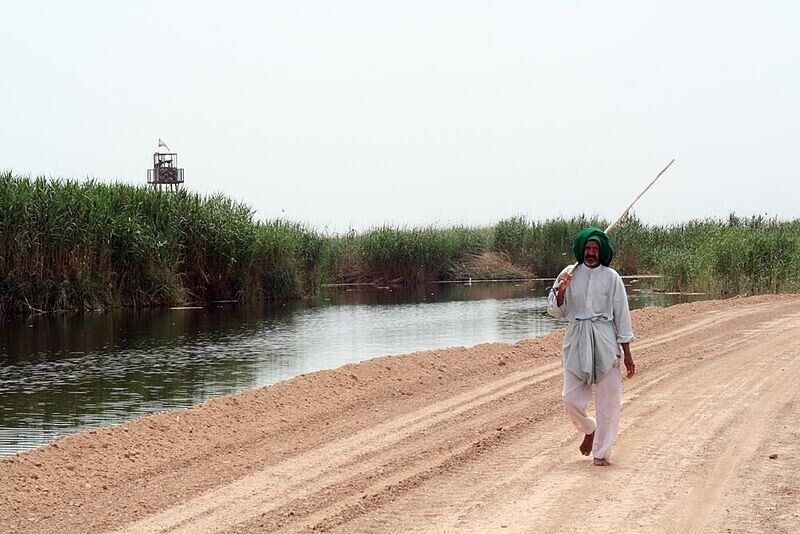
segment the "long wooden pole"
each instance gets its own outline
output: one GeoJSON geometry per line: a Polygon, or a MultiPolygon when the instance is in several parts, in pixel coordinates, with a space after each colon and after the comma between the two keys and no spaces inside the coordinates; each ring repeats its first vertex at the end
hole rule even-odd
{"type": "Polygon", "coordinates": [[[658,174],[633,200],[616,220],[610,225],[605,229],[605,233],[609,233],[611,229],[621,221],[627,214],[635,204],[652,186],[666,171],[674,162],[676,160],[673,158],[658,174]]]}
{"type": "MultiPolygon", "coordinates": [[[[605,233],[608,234],[628,213],[636,203],[655,183],[666,171],[674,162],[674,157],[656,176],[633,200],[617,218],[614,222],[605,229],[605,233]]],[[[572,268],[569,273],[570,276],[572,272],[578,264],[577,260],[572,266],[572,268]]]]}

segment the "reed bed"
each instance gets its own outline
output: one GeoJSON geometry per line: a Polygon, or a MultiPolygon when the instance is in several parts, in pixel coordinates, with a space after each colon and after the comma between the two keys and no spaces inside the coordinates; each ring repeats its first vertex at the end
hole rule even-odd
{"type": "MultiPolygon", "coordinates": [[[[800,220],[785,221],[761,216],[742,218],[732,214],[726,219],[703,219],[675,225],[645,226],[634,216],[627,217],[611,232],[616,254],[612,266],[623,274],[657,274],[662,276],[661,289],[687,292],[696,291],[730,295],[800,290],[800,220]]],[[[529,221],[521,216],[500,221],[495,228],[493,249],[507,253],[517,263],[545,276],[553,276],[574,260],[571,250],[572,237],[581,229],[589,225],[604,228],[609,222],[595,217],[581,216],[569,219],[555,219],[542,222],[529,221]]]]}
{"type": "Polygon", "coordinates": [[[479,254],[487,250],[491,232],[490,229],[461,227],[441,228],[432,227],[418,228],[394,228],[383,226],[351,237],[345,241],[345,253],[355,265],[355,272],[360,273],[361,277],[385,284],[418,285],[427,281],[452,279],[461,258],[468,254],[479,254]]]}
{"type": "Polygon", "coordinates": [[[670,289],[682,291],[703,291],[726,295],[733,295],[800,290],[800,220],[786,221],[761,216],[744,218],[731,215],[727,220],[717,219],[708,219],[657,229],[651,233],[648,248],[653,268],[664,277],[664,284],[670,289]]]}
{"type": "MultiPolygon", "coordinates": [[[[609,222],[593,216],[537,221],[521,216],[500,220],[494,227],[400,228],[381,226],[359,233],[352,231],[342,235],[323,235],[301,224],[283,220],[255,221],[251,208],[221,195],[203,196],[183,190],[168,192],[122,184],[20,177],[0,172],[0,314],[14,311],[99,309],[122,306],[154,306],[230,299],[245,300],[284,299],[313,294],[321,284],[358,282],[409,286],[470,276],[469,258],[489,257],[505,271],[554,276],[573,260],[571,246],[574,235],[588,225],[604,228],[609,222]]],[[[712,292],[722,295],[800,290],[800,220],[786,221],[761,217],[742,218],[732,215],[726,219],[708,219],[667,226],[649,226],[630,215],[615,228],[612,237],[616,251],[613,267],[623,274],[660,274],[663,289],[712,292]]]]}
{"type": "Polygon", "coordinates": [[[0,174],[0,311],[97,309],[121,306],[151,306],[229,299],[292,298],[314,288],[323,245],[322,237],[305,226],[285,221],[255,222],[251,208],[220,195],[203,196],[182,190],[169,192],[128,185],[18,177],[9,172],[0,174]]]}

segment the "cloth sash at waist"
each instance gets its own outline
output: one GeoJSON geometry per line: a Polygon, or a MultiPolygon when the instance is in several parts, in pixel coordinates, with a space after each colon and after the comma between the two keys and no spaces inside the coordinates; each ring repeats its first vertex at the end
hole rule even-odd
{"type": "Polygon", "coordinates": [[[613,322],[602,317],[581,318],[569,321],[563,344],[563,358],[564,368],[570,371],[588,384],[599,381],[612,368],[618,366],[619,349],[616,332],[613,322]]]}

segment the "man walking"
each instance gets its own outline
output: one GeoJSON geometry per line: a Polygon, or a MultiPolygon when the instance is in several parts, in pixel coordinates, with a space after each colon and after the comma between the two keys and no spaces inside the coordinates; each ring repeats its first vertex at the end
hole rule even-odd
{"type": "Polygon", "coordinates": [[[573,251],[578,264],[573,271],[570,265],[560,273],[548,297],[548,313],[555,318],[564,318],[569,321],[562,347],[564,386],[562,394],[568,415],[584,437],[579,449],[583,455],[593,454],[594,465],[605,466],[611,465],[608,460],[618,433],[621,401],[620,345],[622,349],[628,379],[634,375],[635,368],[629,345],[634,338],[626,292],[621,277],[609,265],[613,257],[613,248],[607,235],[601,229],[590,227],[578,233],[573,244],[573,251]],[[592,383],[596,384],[596,420],[586,414],[586,408],[592,397],[592,383]]]}

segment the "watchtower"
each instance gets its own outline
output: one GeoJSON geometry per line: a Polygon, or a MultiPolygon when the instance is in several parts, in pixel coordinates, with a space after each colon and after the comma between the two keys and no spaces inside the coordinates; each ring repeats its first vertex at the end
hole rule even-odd
{"type": "Polygon", "coordinates": [[[155,189],[160,189],[164,187],[169,190],[176,190],[184,181],[184,169],[178,168],[177,153],[171,152],[160,152],[161,146],[167,146],[159,139],[159,150],[153,156],[153,168],[147,170],[147,183],[152,185],[155,189]]]}

